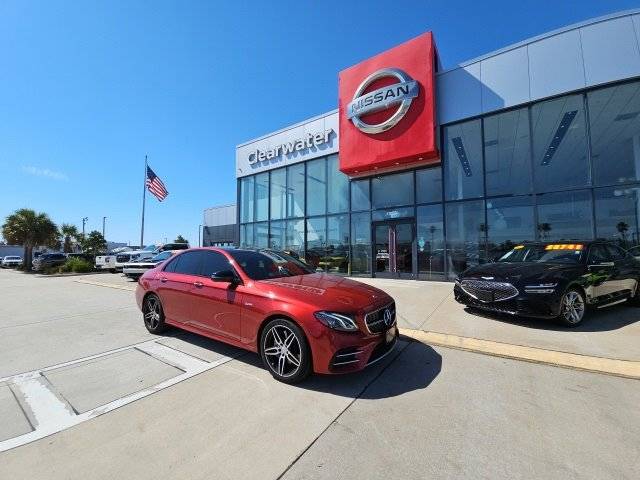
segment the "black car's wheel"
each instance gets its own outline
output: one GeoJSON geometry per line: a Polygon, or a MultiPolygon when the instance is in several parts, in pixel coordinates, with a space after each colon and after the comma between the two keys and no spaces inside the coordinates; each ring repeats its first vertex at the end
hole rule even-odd
{"type": "Polygon", "coordinates": [[[166,330],[167,326],[165,323],[165,318],[160,300],[155,294],[150,294],[145,299],[143,305],[143,317],[145,326],[150,333],[159,334],[166,330]]]}
{"type": "Polygon", "coordinates": [[[260,339],[260,353],[264,364],[275,379],[290,384],[300,382],[311,373],[311,352],[304,332],[292,321],[285,319],[275,319],[268,323],[263,330],[260,339]]]}
{"type": "Polygon", "coordinates": [[[566,326],[572,327],[578,325],[583,321],[586,311],[586,305],[584,295],[581,291],[575,288],[570,288],[562,295],[560,314],[557,318],[559,322],[566,326]]]}

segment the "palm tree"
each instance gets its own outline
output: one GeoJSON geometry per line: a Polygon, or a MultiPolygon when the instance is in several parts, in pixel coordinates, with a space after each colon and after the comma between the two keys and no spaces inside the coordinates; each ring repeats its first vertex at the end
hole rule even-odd
{"type": "Polygon", "coordinates": [[[552,230],[552,227],[550,223],[543,222],[545,223],[540,223],[538,226],[538,230],[541,234],[541,236],[542,240],[546,240],[550,231],[552,230]]]}
{"type": "Polygon", "coordinates": [[[64,242],[63,251],[66,253],[72,253],[72,240],[78,241],[79,237],[79,233],[77,227],[74,225],[65,223],[61,226],[60,230],[64,238],[64,242]]]}
{"type": "Polygon", "coordinates": [[[19,209],[7,217],[5,222],[2,226],[2,234],[9,243],[24,245],[24,250],[23,265],[27,271],[31,270],[33,248],[39,246],[50,246],[54,245],[58,239],[58,230],[56,224],[44,213],[38,213],[30,209],[19,209]]]}

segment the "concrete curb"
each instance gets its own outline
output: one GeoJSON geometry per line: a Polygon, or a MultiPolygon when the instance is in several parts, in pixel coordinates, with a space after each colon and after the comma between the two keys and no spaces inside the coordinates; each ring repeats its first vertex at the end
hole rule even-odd
{"type": "Polygon", "coordinates": [[[128,291],[134,292],[136,288],[135,285],[130,286],[124,285],[111,284],[107,283],[87,280],[74,280],[74,282],[84,284],[104,287],[123,290],[128,291]]]}
{"type": "Polygon", "coordinates": [[[640,362],[589,356],[503,343],[442,333],[400,328],[400,334],[425,344],[458,349],[488,355],[541,364],[633,379],[640,379],[640,362]]]}

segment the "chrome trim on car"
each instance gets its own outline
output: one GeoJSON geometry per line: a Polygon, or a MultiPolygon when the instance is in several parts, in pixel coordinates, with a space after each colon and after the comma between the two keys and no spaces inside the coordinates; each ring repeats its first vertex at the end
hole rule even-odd
{"type": "Polygon", "coordinates": [[[339,366],[354,363],[361,361],[358,359],[355,360],[346,361],[342,362],[338,362],[332,363],[332,366],[339,366]]]}
{"type": "Polygon", "coordinates": [[[365,366],[367,367],[376,363],[383,359],[391,353],[395,348],[398,342],[398,338],[397,335],[394,339],[393,344],[389,349],[389,350],[379,357],[372,361],[368,362],[365,366]]]}
{"type": "Polygon", "coordinates": [[[375,310],[370,312],[366,313],[364,317],[364,322],[368,332],[373,335],[380,335],[386,331],[390,327],[396,324],[397,320],[397,314],[395,306],[395,300],[386,305],[375,310]],[[370,315],[375,315],[381,311],[392,307],[394,317],[392,322],[388,324],[384,323],[387,328],[379,332],[372,332],[369,326],[368,320],[367,320],[370,315]]]}

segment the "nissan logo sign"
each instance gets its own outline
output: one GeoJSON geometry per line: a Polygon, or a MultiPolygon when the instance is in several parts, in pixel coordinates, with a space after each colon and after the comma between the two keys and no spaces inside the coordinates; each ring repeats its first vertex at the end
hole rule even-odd
{"type": "Polygon", "coordinates": [[[409,109],[414,98],[418,96],[420,88],[418,82],[401,70],[396,68],[386,68],[377,71],[368,76],[355,91],[353,99],[347,106],[347,118],[352,121],[355,127],[366,134],[376,134],[384,132],[392,128],[402,119],[409,109]],[[395,105],[399,105],[397,110],[385,121],[375,124],[370,124],[363,121],[361,116],[390,108],[395,105]],[[374,81],[387,77],[395,77],[399,82],[365,93],[365,91],[374,81]]]}

